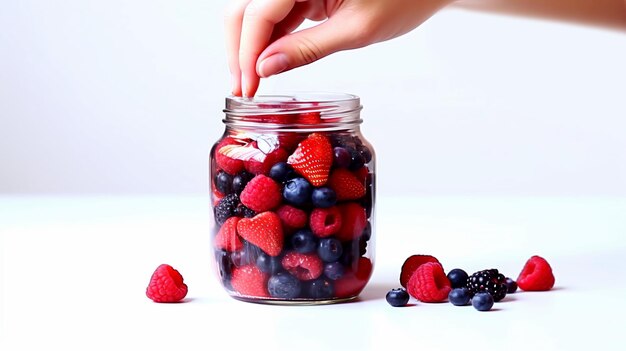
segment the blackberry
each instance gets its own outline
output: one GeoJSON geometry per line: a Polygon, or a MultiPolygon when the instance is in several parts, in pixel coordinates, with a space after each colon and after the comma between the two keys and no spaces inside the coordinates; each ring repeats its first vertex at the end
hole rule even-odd
{"type": "Polygon", "coordinates": [[[234,215],[240,217],[251,218],[255,216],[256,216],[256,212],[249,208],[241,204],[239,204],[234,211],[234,215]]]}
{"type": "Polygon", "coordinates": [[[237,209],[238,204],[239,206],[239,199],[238,195],[234,194],[230,194],[222,198],[214,210],[215,219],[218,225],[220,226],[229,218],[236,215],[237,209]]]}
{"type": "Polygon", "coordinates": [[[499,273],[497,269],[489,269],[477,272],[471,275],[467,280],[467,288],[472,296],[480,292],[487,292],[492,295],[493,299],[497,302],[501,300],[506,296],[508,287],[507,286],[505,276],[499,273]]]}

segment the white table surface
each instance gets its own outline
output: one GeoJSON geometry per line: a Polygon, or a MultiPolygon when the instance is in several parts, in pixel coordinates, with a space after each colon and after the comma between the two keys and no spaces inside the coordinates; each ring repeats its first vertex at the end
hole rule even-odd
{"type": "Polygon", "coordinates": [[[380,198],[378,203],[376,268],[372,279],[358,302],[326,306],[292,307],[251,304],[230,299],[219,286],[210,262],[208,199],[204,197],[159,196],[115,197],[49,197],[0,197],[1,299],[0,350],[114,350],[118,349],[155,350],[215,350],[230,347],[234,350],[387,350],[398,348],[417,350],[474,349],[536,350],[605,349],[623,350],[626,345],[624,316],[626,312],[626,198],[380,198]],[[490,312],[481,313],[468,306],[416,303],[406,308],[392,308],[383,300],[387,290],[399,286],[397,278],[403,259],[415,252],[436,255],[447,270],[458,267],[471,271],[495,267],[515,279],[528,257],[540,254],[553,265],[557,286],[550,292],[518,293],[510,295],[490,312]],[[161,263],[170,263],[182,273],[190,291],[183,304],[156,304],[144,296],[151,273],[161,263]]]}

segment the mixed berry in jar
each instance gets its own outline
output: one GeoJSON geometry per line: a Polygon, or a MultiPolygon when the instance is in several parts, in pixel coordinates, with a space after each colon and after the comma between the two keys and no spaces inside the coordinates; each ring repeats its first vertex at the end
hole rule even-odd
{"type": "Polygon", "coordinates": [[[372,273],[374,260],[374,236],[375,158],[373,148],[360,133],[360,99],[352,94],[321,94],[257,96],[253,99],[230,97],[226,99],[225,132],[212,148],[210,158],[210,184],[213,216],[212,242],[216,269],[223,286],[233,298],[251,302],[290,304],[316,304],[342,302],[356,298],[366,285],[372,273]]]}

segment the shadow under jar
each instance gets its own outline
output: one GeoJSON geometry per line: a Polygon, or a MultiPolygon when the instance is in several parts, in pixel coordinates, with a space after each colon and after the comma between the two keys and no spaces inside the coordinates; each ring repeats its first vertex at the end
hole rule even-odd
{"type": "Polygon", "coordinates": [[[250,302],[282,304],[322,304],[348,301],[356,298],[366,285],[372,273],[374,258],[375,157],[373,148],[360,133],[360,99],[355,95],[327,93],[304,93],[289,95],[263,95],[250,99],[226,97],[225,131],[210,152],[210,184],[213,216],[212,243],[217,273],[224,288],[234,298],[250,302]]]}

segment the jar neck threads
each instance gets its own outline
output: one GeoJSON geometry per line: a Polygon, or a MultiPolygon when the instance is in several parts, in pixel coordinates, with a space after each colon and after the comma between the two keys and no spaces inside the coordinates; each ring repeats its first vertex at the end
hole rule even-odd
{"type": "Polygon", "coordinates": [[[253,98],[244,98],[231,96],[226,98],[225,117],[223,121],[228,128],[241,129],[278,130],[283,131],[296,130],[300,132],[306,131],[343,130],[356,129],[362,122],[360,115],[361,106],[359,97],[350,94],[328,93],[297,93],[285,95],[260,95],[253,98]]]}

